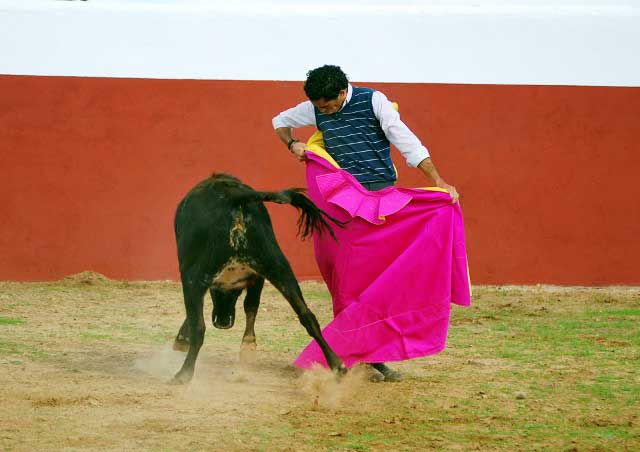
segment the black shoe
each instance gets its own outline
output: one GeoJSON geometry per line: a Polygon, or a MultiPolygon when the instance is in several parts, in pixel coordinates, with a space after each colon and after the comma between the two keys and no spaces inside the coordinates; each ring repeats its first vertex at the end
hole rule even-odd
{"type": "Polygon", "coordinates": [[[384,381],[385,379],[384,375],[373,367],[371,364],[365,364],[366,372],[366,376],[367,380],[374,383],[378,383],[384,381]]]}
{"type": "Polygon", "coordinates": [[[399,382],[403,380],[403,377],[401,373],[397,371],[390,368],[383,363],[374,363],[370,365],[384,376],[384,382],[399,382]]]}

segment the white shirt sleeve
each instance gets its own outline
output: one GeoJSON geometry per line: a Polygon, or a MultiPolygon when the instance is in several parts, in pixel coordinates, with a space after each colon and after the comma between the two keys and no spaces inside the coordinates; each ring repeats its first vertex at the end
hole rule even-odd
{"type": "Polygon", "coordinates": [[[417,167],[420,162],[430,156],[428,150],[405,124],[401,121],[399,113],[395,110],[392,104],[382,92],[375,91],[372,96],[372,104],[374,113],[378,119],[387,138],[391,143],[395,145],[406,160],[408,166],[413,167],[417,167]]]}
{"type": "Polygon", "coordinates": [[[316,126],[316,121],[313,104],[309,101],[305,101],[292,108],[289,109],[282,112],[272,119],[272,122],[274,129],[285,127],[290,128],[296,128],[308,126],[316,126]]]}

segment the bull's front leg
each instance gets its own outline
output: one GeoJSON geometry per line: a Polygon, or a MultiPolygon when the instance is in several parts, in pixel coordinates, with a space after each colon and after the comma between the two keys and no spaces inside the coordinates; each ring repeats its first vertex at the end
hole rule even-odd
{"type": "Polygon", "coordinates": [[[178,351],[184,352],[188,352],[189,348],[189,341],[190,333],[188,320],[186,317],[177,334],[173,344],[173,350],[178,351]]]}
{"type": "Polygon", "coordinates": [[[322,335],[320,326],[315,316],[308,307],[303,298],[302,293],[295,277],[288,264],[280,266],[273,266],[268,278],[271,283],[278,289],[287,300],[297,314],[300,322],[312,338],[316,340],[322,351],[329,366],[336,374],[341,375],[345,374],[347,370],[342,361],[328,344],[322,335]]]}
{"type": "Polygon", "coordinates": [[[296,311],[300,321],[307,331],[310,336],[315,339],[322,351],[329,366],[336,374],[341,375],[346,374],[347,370],[342,361],[328,344],[322,335],[320,326],[314,314],[307,307],[302,298],[300,299],[304,305],[300,312],[296,311]]]}
{"type": "Polygon", "coordinates": [[[204,339],[205,329],[205,325],[203,315],[203,299],[207,289],[206,287],[199,287],[188,284],[185,284],[185,279],[183,276],[183,291],[189,331],[189,348],[184,362],[181,368],[171,381],[172,384],[181,384],[188,383],[192,378],[196,360],[204,339]]]}

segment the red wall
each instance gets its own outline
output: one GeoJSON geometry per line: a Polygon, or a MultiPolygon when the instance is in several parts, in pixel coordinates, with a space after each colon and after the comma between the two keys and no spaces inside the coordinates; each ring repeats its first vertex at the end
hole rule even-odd
{"type": "MultiPolygon", "coordinates": [[[[178,278],[172,227],[174,207],[190,187],[213,171],[227,171],[262,191],[304,185],[304,171],[272,133],[271,118],[281,110],[303,100],[301,82],[210,81],[0,76],[0,280],[49,280],[85,270],[95,270],[110,277],[136,280],[178,278]]],[[[640,88],[405,84],[366,84],[380,89],[399,104],[403,119],[428,146],[442,175],[460,190],[465,217],[472,283],[640,284],[640,272],[636,260],[640,252],[640,201],[636,174],[640,166],[640,88]]],[[[318,277],[310,244],[294,240],[296,212],[289,206],[270,207],[281,246],[300,278],[318,277]]],[[[398,153],[394,154],[402,185],[425,186],[425,179],[415,170],[407,169],[398,153]]]]}

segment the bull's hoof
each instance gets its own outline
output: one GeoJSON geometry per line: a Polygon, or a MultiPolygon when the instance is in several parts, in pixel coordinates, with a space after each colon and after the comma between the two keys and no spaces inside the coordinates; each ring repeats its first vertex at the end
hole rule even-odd
{"type": "Polygon", "coordinates": [[[180,341],[176,340],[173,344],[173,350],[175,351],[184,352],[188,352],[189,348],[189,343],[186,341],[180,341]]]}
{"type": "Polygon", "coordinates": [[[183,385],[188,383],[192,380],[193,373],[180,371],[170,380],[169,380],[168,384],[173,385],[183,385]]]}
{"type": "Polygon", "coordinates": [[[335,375],[337,379],[339,379],[346,375],[348,371],[348,369],[343,365],[345,364],[340,364],[340,366],[333,368],[332,367],[332,371],[335,375]]]}
{"type": "Polygon", "coordinates": [[[173,344],[173,350],[176,351],[184,352],[188,352],[189,348],[189,343],[188,338],[184,337],[180,333],[176,338],[173,344]]]}
{"type": "Polygon", "coordinates": [[[256,351],[257,349],[256,342],[245,342],[243,341],[241,345],[240,352],[240,361],[247,364],[255,362],[256,358],[256,351]]]}

